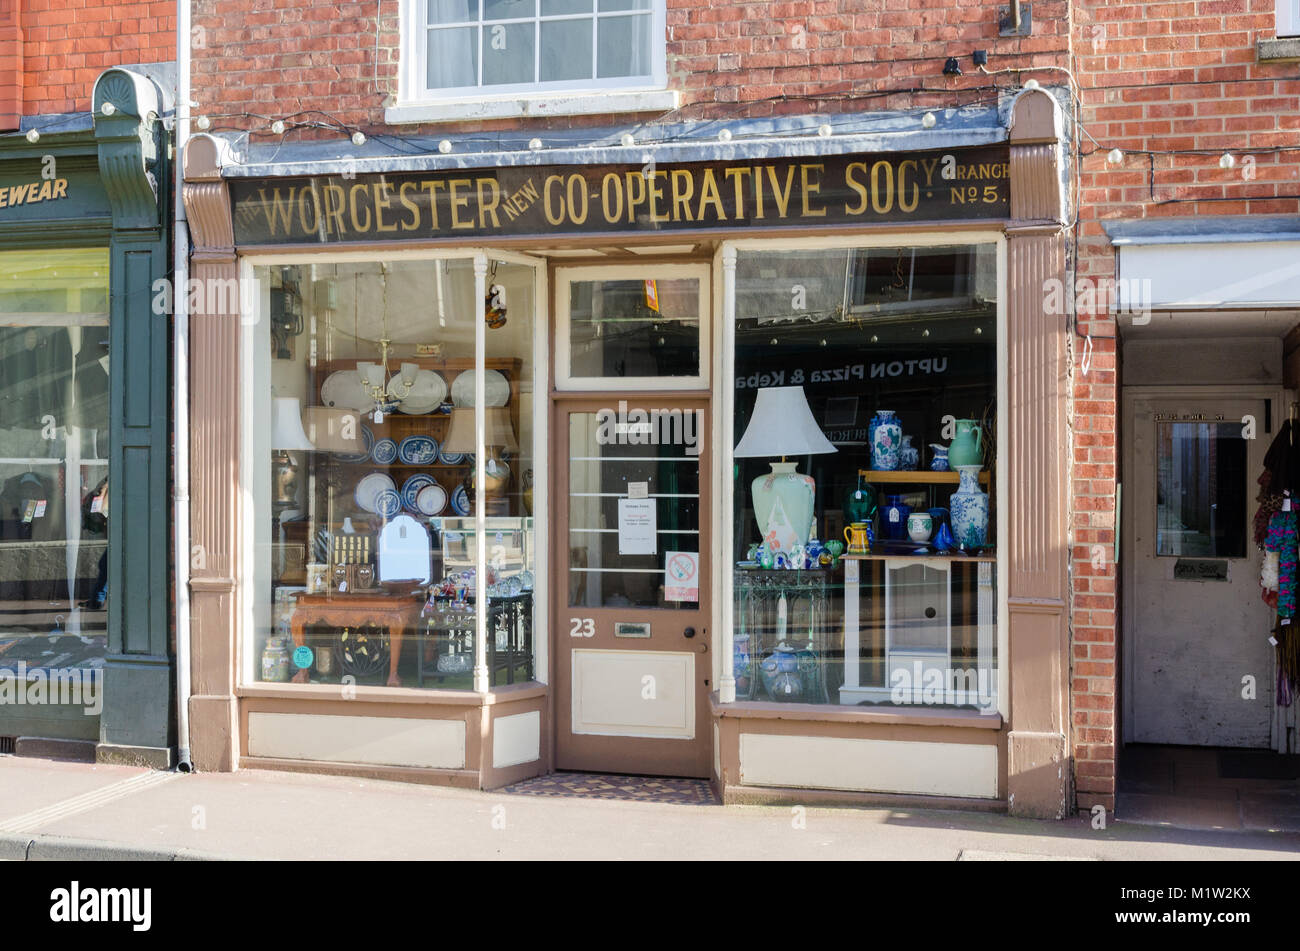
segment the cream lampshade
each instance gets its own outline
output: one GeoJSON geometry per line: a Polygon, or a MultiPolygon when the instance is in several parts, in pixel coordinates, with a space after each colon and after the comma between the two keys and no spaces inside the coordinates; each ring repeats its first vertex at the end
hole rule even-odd
{"type": "Polygon", "coordinates": [[[275,452],[274,465],[273,504],[283,511],[297,504],[298,484],[298,466],[289,454],[289,450],[311,451],[316,448],[304,433],[298,398],[276,397],[273,401],[272,448],[275,452]]]}
{"type": "MultiPolygon", "coordinates": [[[[509,409],[505,407],[494,407],[485,409],[484,464],[486,478],[484,488],[486,496],[498,497],[504,494],[510,481],[510,469],[501,457],[502,452],[516,452],[519,448],[513,429],[509,409]]],[[[446,451],[453,453],[474,453],[476,449],[475,432],[475,411],[473,407],[454,408],[443,445],[446,451]]],[[[476,469],[471,469],[469,484],[473,488],[473,480],[476,469]]]]}
{"type": "Polygon", "coordinates": [[[365,450],[361,434],[361,421],[359,412],[351,409],[322,406],[309,406],[303,412],[303,425],[307,436],[317,450],[342,453],[359,453],[365,450]]]}
{"type": "Polygon", "coordinates": [[[762,539],[770,551],[788,553],[793,547],[806,545],[811,530],[815,496],[815,483],[812,477],[796,472],[797,462],[785,462],[785,457],[837,452],[818,426],[801,386],[760,388],[749,424],[733,453],[736,458],[782,457],[780,462],[770,462],[771,473],[756,477],[751,486],[753,507],[762,539]]]}

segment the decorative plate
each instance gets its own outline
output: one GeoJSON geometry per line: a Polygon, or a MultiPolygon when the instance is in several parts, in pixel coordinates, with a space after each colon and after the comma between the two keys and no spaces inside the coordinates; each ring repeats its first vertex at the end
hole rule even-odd
{"type": "Polygon", "coordinates": [[[409,511],[419,512],[416,501],[421,490],[431,485],[436,484],[436,480],[430,475],[426,473],[418,473],[411,476],[403,483],[400,493],[404,507],[409,511]]]}
{"type": "Polygon", "coordinates": [[[376,464],[387,465],[392,463],[398,458],[398,444],[392,439],[386,437],[375,442],[371,452],[371,457],[376,464]]]}
{"type": "Polygon", "coordinates": [[[330,375],[324,382],[321,389],[321,400],[327,406],[352,409],[360,411],[367,411],[373,407],[373,401],[362,384],[358,373],[354,370],[340,370],[330,375]]]}
{"type": "MultiPolygon", "coordinates": [[[[507,405],[510,395],[510,386],[506,377],[497,370],[489,369],[484,371],[485,407],[503,407],[507,405]]],[[[475,387],[475,370],[468,370],[460,373],[452,383],[451,392],[453,402],[456,407],[469,407],[474,405],[475,387]]]]}
{"type": "Polygon", "coordinates": [[[375,506],[376,500],[379,494],[386,490],[395,490],[395,483],[390,476],[382,472],[372,472],[363,477],[357,484],[354,493],[354,498],[359,508],[372,513],[376,511],[375,506]]]}
{"type": "Polygon", "coordinates": [[[459,465],[465,457],[465,453],[458,453],[448,452],[445,448],[439,451],[438,461],[445,465],[459,465]]]}
{"type": "Polygon", "coordinates": [[[445,379],[434,370],[419,370],[408,392],[399,375],[393,377],[388,386],[389,397],[399,401],[398,409],[405,414],[420,415],[430,413],[438,409],[447,394],[447,385],[445,379]]]}
{"type": "Polygon", "coordinates": [[[439,443],[433,438],[426,435],[411,435],[403,438],[397,449],[397,457],[404,463],[412,465],[432,465],[439,457],[439,443]]]}
{"type": "Polygon", "coordinates": [[[416,499],[416,510],[426,516],[437,516],[445,509],[447,502],[447,491],[436,482],[421,489],[416,499]]]}
{"type": "Polygon", "coordinates": [[[465,486],[461,485],[456,488],[452,494],[451,499],[451,504],[454,512],[461,516],[469,516],[471,508],[467,490],[465,486]]]}
{"type": "Polygon", "coordinates": [[[360,453],[335,453],[338,459],[345,462],[364,462],[368,460],[374,447],[375,439],[373,433],[364,423],[360,423],[360,433],[365,451],[360,453]]]}
{"type": "Polygon", "coordinates": [[[375,501],[375,512],[385,518],[392,518],[401,512],[402,506],[402,500],[400,494],[394,489],[385,489],[378,494],[375,501]]]}

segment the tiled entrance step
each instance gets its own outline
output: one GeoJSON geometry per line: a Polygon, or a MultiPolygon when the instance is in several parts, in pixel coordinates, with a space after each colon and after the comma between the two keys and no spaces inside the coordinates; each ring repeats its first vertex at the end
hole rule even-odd
{"type": "Polygon", "coordinates": [[[552,797],[585,798],[691,805],[713,805],[718,803],[707,780],[605,774],[560,772],[526,780],[504,788],[502,792],[513,794],[552,797]]]}

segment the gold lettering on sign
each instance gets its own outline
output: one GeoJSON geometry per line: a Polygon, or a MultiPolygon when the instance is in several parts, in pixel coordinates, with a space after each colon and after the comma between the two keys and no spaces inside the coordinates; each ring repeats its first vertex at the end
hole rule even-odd
{"type": "MultiPolygon", "coordinates": [[[[269,200],[265,188],[259,190],[264,213],[267,219],[269,231],[272,236],[276,236],[278,227],[282,225],[286,235],[290,232],[293,212],[292,201],[292,192],[288,200],[282,200],[280,188],[273,188],[269,200]]],[[[5,190],[0,190],[0,207],[4,207],[8,203],[9,195],[5,190]]]]}
{"type": "Polygon", "coordinates": [[[395,232],[398,226],[395,222],[385,224],[384,214],[392,208],[391,184],[386,181],[382,181],[374,185],[374,197],[376,230],[382,232],[395,232]]]}
{"type": "Polygon", "coordinates": [[[446,187],[446,183],[442,181],[426,181],[421,183],[422,189],[429,193],[429,204],[431,216],[430,231],[437,231],[440,229],[438,209],[437,193],[438,189],[446,187]]]}
{"type": "Polygon", "coordinates": [[[563,186],[563,178],[558,175],[550,175],[545,179],[543,190],[543,210],[548,222],[555,227],[564,223],[564,215],[563,198],[561,197],[558,212],[552,209],[552,186],[563,186]]]}
{"type": "Polygon", "coordinates": [[[458,230],[472,229],[474,226],[472,218],[467,221],[460,218],[460,208],[469,206],[470,198],[466,196],[462,197],[459,193],[461,188],[468,188],[474,183],[469,179],[452,179],[448,184],[451,212],[452,228],[458,230]]]}
{"type": "Polygon", "coordinates": [[[775,166],[767,166],[767,170],[779,216],[783,219],[787,217],[795,170],[793,166],[788,167],[786,172],[784,192],[777,178],[775,166]]]}
{"type": "Polygon", "coordinates": [[[478,178],[477,183],[477,197],[479,208],[479,229],[486,229],[488,216],[491,217],[493,227],[499,230],[501,226],[497,213],[497,209],[500,202],[500,189],[495,179],[491,178],[478,178]],[[485,197],[485,190],[491,194],[485,197]]]}
{"type": "Polygon", "coordinates": [[[416,187],[414,183],[407,181],[401,183],[398,190],[399,201],[410,213],[410,221],[401,221],[401,228],[405,231],[415,230],[418,226],[420,214],[419,206],[413,201],[407,197],[408,190],[415,191],[416,187]]]}
{"type": "Polygon", "coordinates": [[[326,224],[326,232],[333,230],[340,237],[346,233],[346,227],[344,221],[344,212],[345,200],[344,189],[340,186],[328,183],[324,188],[324,197],[326,224]]]}
{"type": "Polygon", "coordinates": [[[623,195],[622,180],[616,172],[609,172],[602,177],[601,196],[602,212],[606,222],[612,224],[621,220],[624,200],[623,195]]]}
{"type": "Polygon", "coordinates": [[[701,221],[705,220],[705,212],[706,206],[712,206],[718,221],[726,221],[727,218],[719,192],[717,182],[712,168],[704,168],[697,218],[701,221]]]}
{"type": "Polygon", "coordinates": [[[741,180],[749,178],[753,170],[747,167],[742,168],[726,168],[723,176],[733,180],[735,199],[735,217],[742,220],[745,216],[744,188],[741,180]]]}
{"type": "Polygon", "coordinates": [[[663,187],[658,183],[661,177],[667,180],[668,172],[662,169],[656,169],[653,173],[648,187],[649,193],[649,200],[650,218],[652,222],[667,222],[671,219],[668,213],[661,214],[657,211],[658,203],[664,200],[663,187]]]}
{"type": "Polygon", "coordinates": [[[679,169],[672,171],[671,180],[672,203],[673,209],[672,216],[673,220],[693,221],[694,219],[689,203],[694,193],[694,183],[689,170],[679,169]]]}
{"type": "Polygon", "coordinates": [[[365,213],[364,219],[359,216],[357,198],[358,192],[365,193],[368,188],[364,183],[353,184],[349,190],[349,206],[351,223],[355,231],[364,233],[371,229],[372,217],[369,208],[362,206],[365,213]]]}
{"type": "Polygon", "coordinates": [[[820,173],[824,171],[824,164],[800,164],[800,173],[802,204],[801,217],[824,217],[827,211],[824,207],[816,209],[811,208],[809,199],[820,191],[820,183],[810,180],[810,170],[816,170],[820,173]]]}
{"type": "Polygon", "coordinates": [[[845,205],[845,213],[849,215],[859,215],[867,210],[869,202],[869,194],[866,186],[855,177],[855,172],[866,173],[866,164],[862,162],[853,162],[848,165],[846,171],[846,183],[858,196],[858,202],[856,206],[845,205]]]}

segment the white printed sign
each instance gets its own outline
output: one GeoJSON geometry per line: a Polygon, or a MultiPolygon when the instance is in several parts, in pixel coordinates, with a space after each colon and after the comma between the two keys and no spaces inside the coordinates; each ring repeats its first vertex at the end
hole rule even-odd
{"type": "Polygon", "coordinates": [[[699,602],[699,553],[667,551],[665,555],[664,582],[664,597],[666,601],[678,601],[699,602]]]}
{"type": "Polygon", "coordinates": [[[652,555],[657,553],[657,520],[655,499],[635,499],[619,498],[618,503],[618,521],[619,553],[623,555],[652,555]]]}

